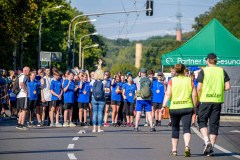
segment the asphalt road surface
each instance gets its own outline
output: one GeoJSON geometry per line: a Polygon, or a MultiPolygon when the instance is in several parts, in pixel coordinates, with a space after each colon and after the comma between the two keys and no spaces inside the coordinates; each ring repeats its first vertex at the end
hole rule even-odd
{"type": "Polygon", "coordinates": [[[59,128],[41,127],[36,127],[26,131],[20,131],[15,128],[16,120],[6,120],[0,122],[0,160],[69,160],[73,159],[84,160],[161,160],[176,159],[180,160],[185,159],[201,160],[205,159],[218,160],[234,160],[240,159],[240,121],[230,122],[222,122],[221,124],[219,137],[214,150],[216,156],[212,157],[207,157],[202,155],[203,147],[203,142],[200,138],[197,128],[192,130],[192,137],[190,145],[192,155],[189,159],[184,157],[184,146],[182,136],[180,137],[180,141],[178,149],[178,156],[174,157],[168,156],[171,149],[171,128],[166,126],[167,120],[162,121],[163,127],[156,127],[157,131],[156,133],[149,132],[149,127],[140,126],[140,132],[133,132],[133,128],[127,127],[114,127],[102,128],[106,131],[103,133],[91,133],[92,127],[59,128]],[[87,133],[80,133],[83,131],[87,133]]]}

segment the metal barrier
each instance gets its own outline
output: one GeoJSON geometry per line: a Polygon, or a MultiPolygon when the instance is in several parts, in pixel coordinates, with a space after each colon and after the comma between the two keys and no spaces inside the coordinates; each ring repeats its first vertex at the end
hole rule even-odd
{"type": "Polygon", "coordinates": [[[222,106],[222,110],[221,111],[222,114],[240,114],[240,86],[231,86],[231,89],[230,90],[225,92],[225,100],[222,106]]]}

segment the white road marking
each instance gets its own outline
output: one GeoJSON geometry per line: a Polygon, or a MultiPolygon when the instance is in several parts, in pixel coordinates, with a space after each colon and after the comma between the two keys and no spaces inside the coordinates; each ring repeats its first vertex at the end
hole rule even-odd
{"type": "Polygon", "coordinates": [[[73,149],[74,148],[74,144],[69,144],[67,148],[68,149],[73,149]]]}
{"type": "MultiPolygon", "coordinates": [[[[236,158],[240,159],[240,156],[238,155],[234,155],[234,153],[228,150],[227,150],[220,146],[216,144],[214,144],[214,148],[215,148],[225,153],[230,154],[232,154],[230,155],[236,158]]],[[[201,134],[196,128],[192,127],[191,127],[194,132],[202,139],[203,139],[201,134]]]]}
{"type": "Polygon", "coordinates": [[[229,132],[240,133],[240,130],[233,130],[229,132]]]}
{"type": "Polygon", "coordinates": [[[70,160],[77,160],[77,159],[74,153],[68,153],[68,156],[70,160]]]}
{"type": "Polygon", "coordinates": [[[83,134],[87,132],[85,130],[81,130],[77,133],[79,134],[83,134]]]}
{"type": "Polygon", "coordinates": [[[75,137],[71,140],[73,141],[77,141],[79,138],[80,137],[75,137]]]}

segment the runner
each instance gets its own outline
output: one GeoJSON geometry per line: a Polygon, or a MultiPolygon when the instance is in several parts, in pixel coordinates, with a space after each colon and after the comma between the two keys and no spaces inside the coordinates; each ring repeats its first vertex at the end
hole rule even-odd
{"type": "Polygon", "coordinates": [[[143,107],[145,108],[146,116],[148,117],[148,121],[150,126],[150,132],[154,132],[156,131],[153,125],[152,121],[152,117],[151,113],[152,109],[151,100],[151,81],[147,76],[147,70],[144,68],[143,67],[140,71],[140,73],[141,77],[139,81],[136,81],[137,91],[136,96],[137,94],[136,107],[136,112],[137,110],[135,121],[135,126],[134,131],[137,132],[138,132],[138,127],[140,119],[141,114],[143,107]]]}
{"type": "Polygon", "coordinates": [[[62,124],[59,123],[59,119],[61,103],[63,91],[62,90],[62,84],[60,76],[60,74],[57,70],[53,72],[53,76],[54,76],[51,82],[50,88],[52,96],[51,106],[50,113],[50,118],[51,124],[50,122],[50,127],[62,127],[62,124]],[[55,112],[56,123],[54,123],[54,114],[55,112]]]}
{"type": "Polygon", "coordinates": [[[90,99],[91,87],[90,82],[86,81],[88,80],[88,78],[86,73],[82,73],[82,79],[78,84],[78,89],[79,87],[78,93],[78,97],[77,102],[78,100],[79,117],[79,125],[82,126],[87,126],[87,110],[89,107],[90,99]],[[84,120],[83,122],[81,121],[84,120]]]}
{"type": "Polygon", "coordinates": [[[73,123],[72,122],[72,113],[74,105],[74,92],[76,88],[75,89],[75,84],[73,80],[74,76],[75,75],[71,72],[68,72],[68,79],[65,79],[63,83],[64,84],[63,88],[64,94],[64,107],[63,105],[64,111],[64,122],[63,127],[74,127],[77,126],[73,123]]]}
{"type": "MultiPolygon", "coordinates": [[[[34,116],[36,108],[38,98],[37,91],[38,90],[40,86],[40,82],[39,82],[35,79],[36,75],[36,73],[37,72],[34,71],[30,72],[30,78],[27,83],[28,93],[29,102],[28,106],[29,104],[28,117],[28,127],[33,127],[35,126],[33,122],[34,120],[34,116]]],[[[42,122],[40,121],[42,120],[38,119],[38,123],[42,122]]]]}
{"type": "Polygon", "coordinates": [[[231,86],[230,85],[230,79],[228,75],[225,70],[221,68],[216,66],[217,62],[217,56],[213,53],[211,53],[207,55],[206,61],[207,67],[202,70],[198,75],[198,85],[197,89],[198,95],[200,99],[199,111],[198,120],[199,128],[202,135],[205,143],[205,147],[203,151],[203,154],[209,156],[213,155],[213,148],[217,138],[218,134],[219,125],[221,109],[221,105],[224,101],[224,91],[230,90],[231,86]],[[208,119],[209,121],[209,129],[207,128],[208,126],[208,119]]]}
{"type": "MultiPolygon", "coordinates": [[[[167,107],[167,103],[171,98],[170,111],[172,126],[172,150],[170,153],[171,156],[177,156],[177,148],[179,141],[180,121],[181,121],[183,128],[183,135],[185,146],[185,157],[189,157],[191,156],[190,149],[189,145],[191,137],[191,133],[190,129],[191,125],[191,120],[194,108],[197,104],[197,97],[196,88],[194,88],[194,86],[193,82],[190,78],[185,76],[184,73],[185,65],[181,64],[176,64],[174,68],[177,74],[177,76],[172,78],[169,82],[168,85],[167,91],[164,99],[163,106],[163,107],[167,107]]],[[[164,108],[161,109],[164,110],[164,108]]]]}
{"type": "Polygon", "coordinates": [[[30,68],[28,67],[24,67],[23,69],[23,73],[19,75],[19,85],[20,91],[17,95],[17,108],[19,109],[20,113],[18,121],[18,124],[16,128],[22,130],[26,130],[29,128],[26,128],[24,124],[25,120],[26,113],[28,109],[28,98],[27,85],[28,76],[30,71],[30,68]]]}
{"type": "Polygon", "coordinates": [[[108,117],[109,109],[111,102],[111,83],[110,76],[110,72],[105,72],[104,75],[104,80],[103,80],[105,95],[106,102],[105,106],[104,119],[104,127],[109,127],[110,125],[108,123],[108,117]]]}
{"type": "MultiPolygon", "coordinates": [[[[10,108],[11,117],[12,119],[16,119],[17,117],[17,112],[16,103],[17,99],[16,98],[16,93],[15,95],[12,91],[13,84],[13,80],[9,85],[8,94],[9,95],[8,98],[9,96],[8,100],[8,104],[10,108]]],[[[13,79],[15,79],[14,76],[13,79]]]]}
{"type": "Polygon", "coordinates": [[[121,94],[122,92],[122,84],[120,80],[121,77],[119,75],[115,75],[111,83],[112,86],[111,91],[112,89],[111,98],[112,116],[112,124],[114,127],[118,126],[117,122],[118,118],[118,114],[122,98],[121,94]]]}
{"type": "Polygon", "coordinates": [[[49,111],[51,107],[52,94],[51,93],[50,86],[52,78],[50,74],[50,68],[46,67],[45,70],[45,75],[41,80],[41,93],[42,109],[42,121],[41,125],[47,125],[49,124],[50,126],[49,111]],[[48,124],[46,124],[44,123],[46,116],[48,119],[48,124]]]}
{"type": "Polygon", "coordinates": [[[134,101],[135,93],[137,89],[135,84],[132,84],[133,80],[132,81],[132,76],[130,73],[127,78],[128,83],[125,83],[123,86],[123,93],[122,93],[124,100],[124,107],[122,112],[123,112],[124,117],[126,117],[127,125],[129,127],[134,127],[133,119],[134,113],[134,101]]]}
{"type": "Polygon", "coordinates": [[[161,126],[162,115],[162,111],[161,110],[164,97],[165,93],[166,87],[164,83],[164,76],[162,72],[159,72],[157,75],[157,79],[155,80],[153,80],[152,88],[152,95],[153,95],[152,99],[153,105],[153,109],[152,113],[153,119],[153,121],[155,116],[156,123],[155,121],[155,126],[161,126]]]}

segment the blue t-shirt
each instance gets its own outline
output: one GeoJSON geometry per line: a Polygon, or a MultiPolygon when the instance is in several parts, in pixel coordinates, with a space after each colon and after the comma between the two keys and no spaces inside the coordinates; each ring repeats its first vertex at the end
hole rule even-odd
{"type": "Polygon", "coordinates": [[[18,100],[16,98],[16,94],[12,93],[12,89],[9,89],[8,92],[10,99],[11,102],[14,101],[18,100]]]}
{"type": "Polygon", "coordinates": [[[135,84],[128,85],[130,84],[126,83],[123,85],[123,90],[125,90],[125,93],[126,99],[123,100],[126,102],[134,103],[132,102],[134,102],[135,92],[137,89],[135,84]]]}
{"type": "Polygon", "coordinates": [[[37,100],[38,99],[38,95],[37,92],[39,88],[40,84],[40,82],[36,80],[30,81],[32,80],[28,80],[27,85],[28,90],[28,94],[29,100],[37,100]],[[34,94],[34,92],[35,90],[36,92],[35,93],[37,94],[34,94]]]}
{"type": "MultiPolygon", "coordinates": [[[[61,92],[62,88],[62,84],[60,79],[56,80],[57,79],[53,79],[51,82],[50,86],[50,90],[51,90],[57,94],[59,95],[61,92]]],[[[52,94],[52,100],[55,100],[53,101],[58,100],[60,99],[56,96],[52,94]]]]}
{"type": "MultiPolygon", "coordinates": [[[[69,86],[66,92],[64,92],[64,103],[74,103],[74,93],[75,85],[74,81],[71,81],[69,86]]],[[[68,85],[69,81],[67,78],[65,81],[64,79],[64,86],[63,84],[64,88],[68,85]]]]}
{"type": "MultiPolygon", "coordinates": [[[[78,94],[78,99],[77,101],[81,103],[89,103],[90,101],[90,96],[92,85],[91,87],[90,82],[82,82],[82,88],[78,90],[79,96],[78,94]]],[[[80,82],[79,81],[78,86],[80,86],[80,82]]]]}
{"type": "Polygon", "coordinates": [[[151,91],[152,89],[152,102],[159,103],[163,103],[164,96],[165,94],[165,90],[164,85],[163,83],[158,81],[159,80],[154,80],[152,84],[151,91]]]}
{"type": "Polygon", "coordinates": [[[115,82],[112,86],[111,100],[118,101],[122,101],[122,93],[118,93],[117,95],[116,91],[118,87],[121,91],[122,87],[122,82],[117,83],[115,82]]]}

